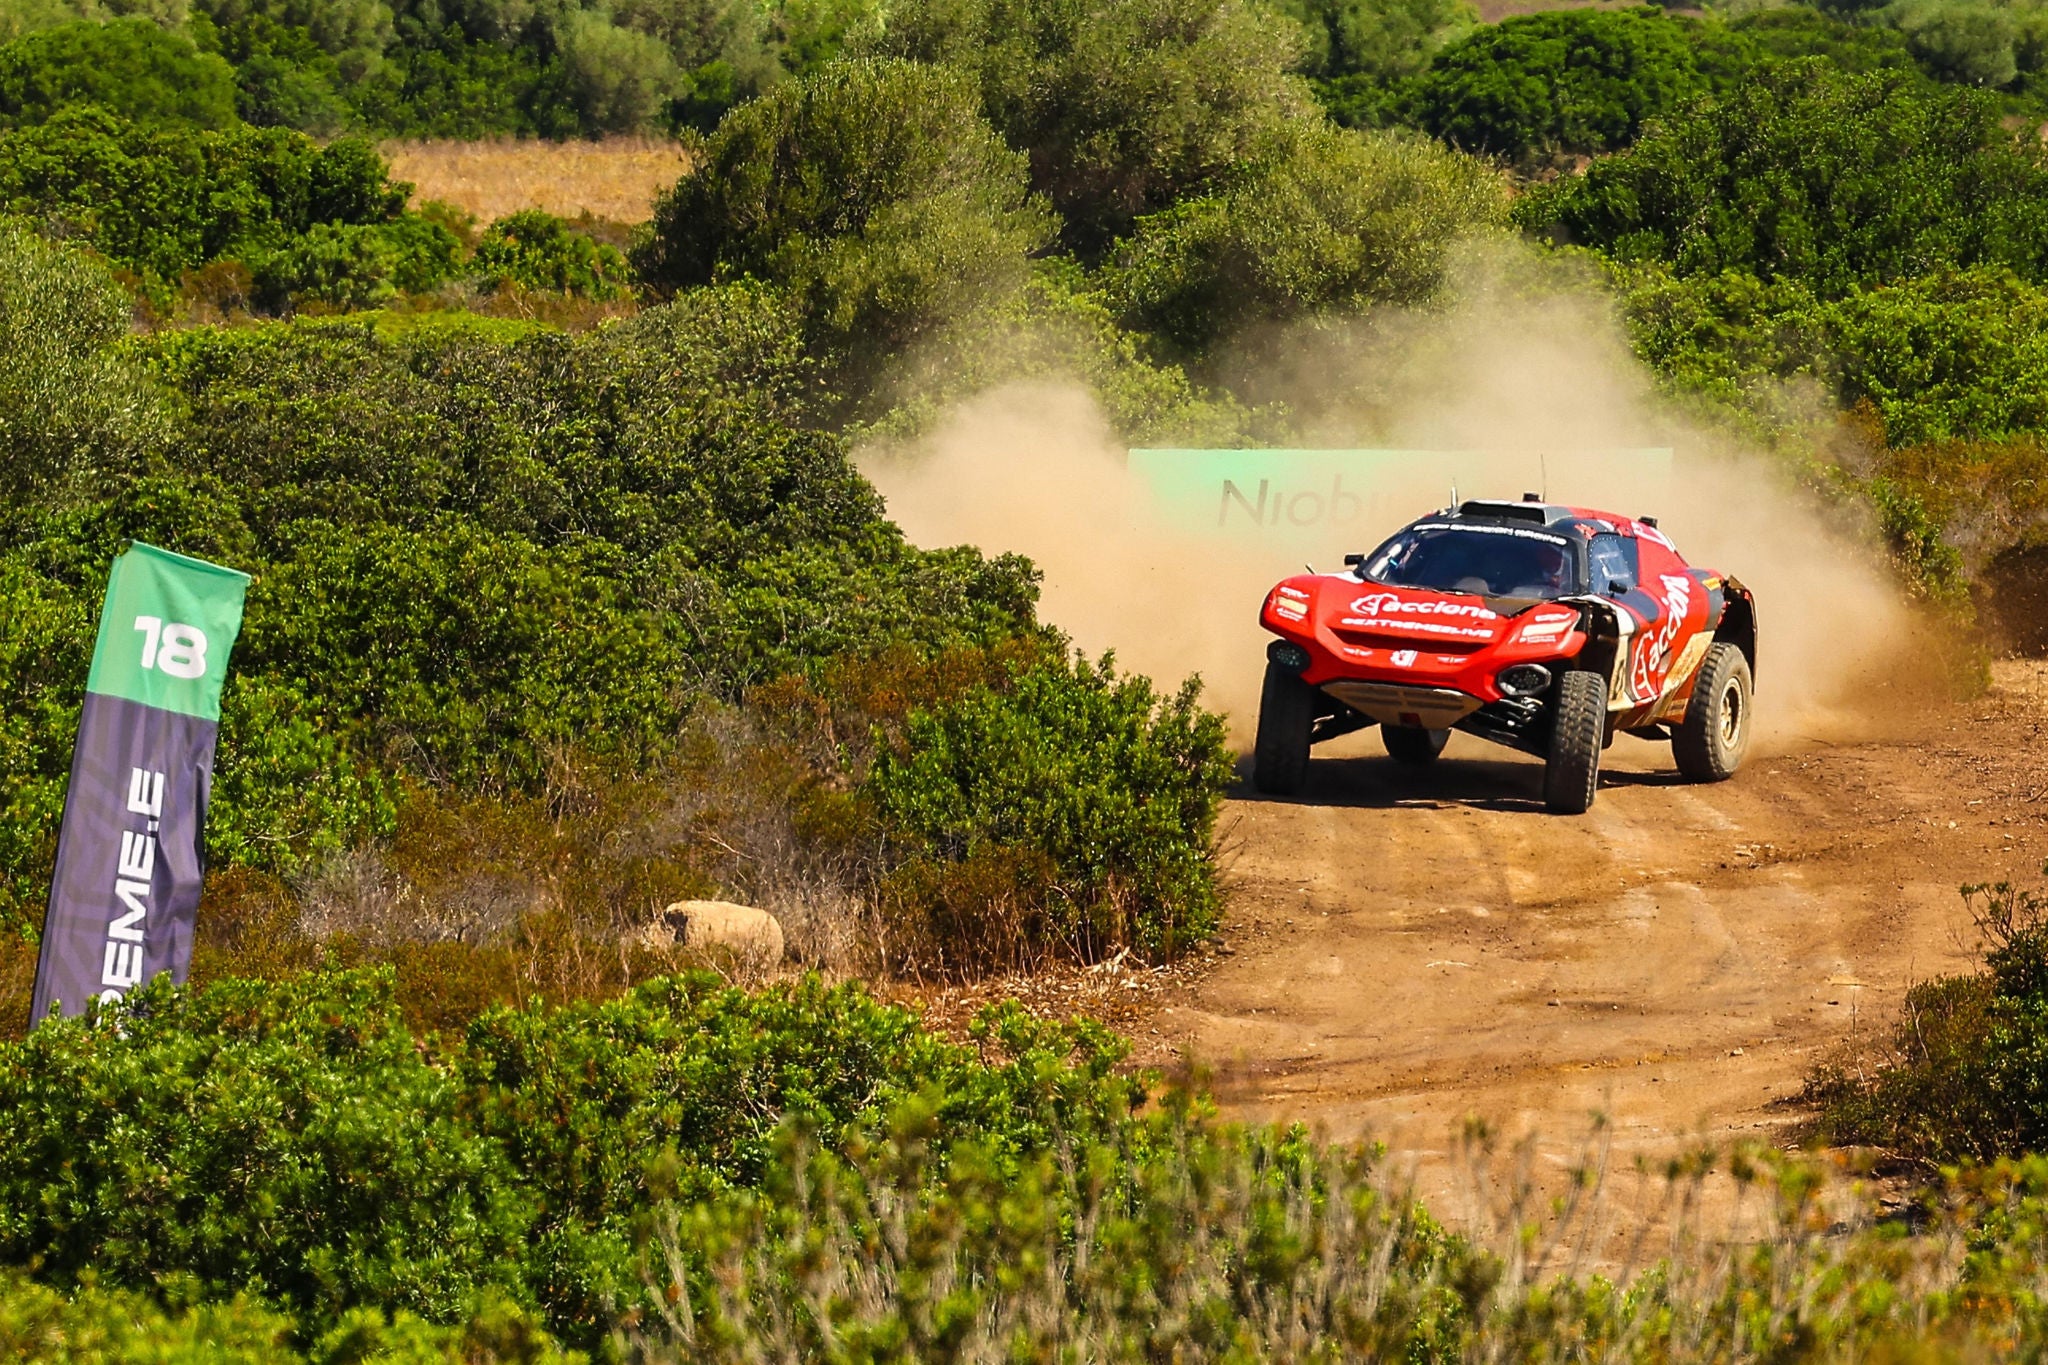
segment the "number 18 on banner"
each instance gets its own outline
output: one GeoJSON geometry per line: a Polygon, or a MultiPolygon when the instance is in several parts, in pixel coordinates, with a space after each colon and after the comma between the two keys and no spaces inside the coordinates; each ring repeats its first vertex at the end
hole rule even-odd
{"type": "Polygon", "coordinates": [[[188,970],[203,868],[203,839],[227,658],[240,626],[248,577],[236,571],[135,542],[114,560],[87,686],[64,812],[36,979],[32,1021],[39,1023],[55,1008],[67,1016],[82,1013],[93,999],[111,1003],[163,971],[182,982],[188,970]]]}

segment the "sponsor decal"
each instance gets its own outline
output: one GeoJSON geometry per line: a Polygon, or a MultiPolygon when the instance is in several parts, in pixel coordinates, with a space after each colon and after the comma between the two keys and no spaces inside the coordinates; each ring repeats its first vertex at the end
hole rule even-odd
{"type": "Polygon", "coordinates": [[[1417,659],[1417,651],[1410,649],[1405,649],[1392,652],[1389,657],[1389,662],[1395,666],[1405,668],[1413,666],[1417,659]]]}
{"type": "Polygon", "coordinates": [[[1291,598],[1304,602],[1309,601],[1309,594],[1304,590],[1283,584],[1276,589],[1280,596],[1291,598]]]}
{"type": "Polygon", "coordinates": [[[1339,622],[1340,626],[1347,627],[1419,633],[1463,639],[1492,640],[1492,632],[1484,627],[1467,627],[1427,622],[1396,619],[1373,619],[1357,617],[1345,617],[1339,622]]]}
{"type": "Polygon", "coordinates": [[[1635,533],[1639,538],[1651,541],[1675,553],[1675,546],[1659,529],[1637,521],[1633,526],[1635,533]]]}
{"type": "Polygon", "coordinates": [[[1520,640],[1530,643],[1553,643],[1560,639],[1577,624],[1577,615],[1551,615],[1537,617],[1524,624],[1520,631],[1520,640]]]}
{"type": "Polygon", "coordinates": [[[1480,604],[1455,602],[1437,599],[1405,600],[1392,593],[1382,592],[1354,599],[1350,606],[1352,612],[1364,617],[1375,618],[1400,614],[1464,617],[1480,620],[1497,620],[1496,613],[1480,604]]]}
{"type": "Polygon", "coordinates": [[[1685,625],[1691,599],[1692,580],[1686,575],[1661,574],[1663,617],[1655,631],[1644,636],[1638,643],[1630,679],[1631,687],[1637,699],[1647,701],[1658,695],[1666,682],[1672,661],[1673,647],[1685,625]]]}

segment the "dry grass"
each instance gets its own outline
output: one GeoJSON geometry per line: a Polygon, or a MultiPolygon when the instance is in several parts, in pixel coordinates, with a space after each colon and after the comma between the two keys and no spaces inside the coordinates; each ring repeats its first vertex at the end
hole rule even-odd
{"type": "Polygon", "coordinates": [[[436,200],[454,204],[486,223],[519,210],[537,207],[566,218],[590,217],[631,224],[648,220],[655,195],[675,182],[689,165],[682,143],[643,137],[617,137],[594,142],[555,142],[503,139],[483,141],[436,140],[387,142],[382,148],[395,178],[415,184],[415,203],[436,200]]]}

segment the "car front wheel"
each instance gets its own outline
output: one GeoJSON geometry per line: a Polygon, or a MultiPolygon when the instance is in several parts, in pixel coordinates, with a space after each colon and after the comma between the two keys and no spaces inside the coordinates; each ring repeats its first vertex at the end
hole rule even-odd
{"type": "Polygon", "coordinates": [[[1552,733],[1546,758],[1543,799],[1548,810],[1562,814],[1580,814],[1589,810],[1595,798],[1605,731],[1607,690],[1600,675],[1583,671],[1564,672],[1556,684],[1552,733]]]}
{"type": "Polygon", "coordinates": [[[1296,673],[1269,661],[1264,683],[1253,757],[1253,783],[1260,792],[1275,795],[1292,795],[1299,792],[1306,782],[1317,692],[1296,673]]]}

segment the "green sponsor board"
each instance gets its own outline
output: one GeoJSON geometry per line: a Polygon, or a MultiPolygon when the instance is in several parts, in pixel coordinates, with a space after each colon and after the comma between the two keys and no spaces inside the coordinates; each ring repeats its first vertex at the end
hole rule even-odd
{"type": "Polygon", "coordinates": [[[186,715],[217,721],[230,647],[238,634],[249,577],[237,571],[140,543],[130,543],[114,561],[86,691],[186,715]]]}
{"type": "Polygon", "coordinates": [[[1517,470],[1525,481],[1516,488],[1466,487],[1464,496],[1516,497],[1524,489],[1540,489],[1550,468],[1582,473],[1590,466],[1612,465],[1632,478],[1669,473],[1672,453],[1667,447],[1598,451],[1492,453],[1488,452],[1376,449],[1132,449],[1128,455],[1128,471],[1145,486],[1153,503],[1169,523],[1189,531],[1258,537],[1304,531],[1386,533],[1440,503],[1417,504],[1414,493],[1419,483],[1427,483],[1437,499],[1447,499],[1460,477],[1500,476],[1503,470],[1517,470]]]}

